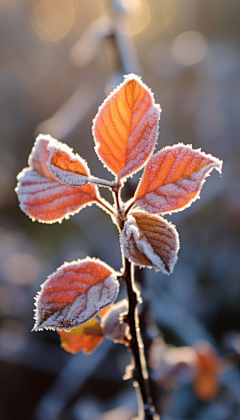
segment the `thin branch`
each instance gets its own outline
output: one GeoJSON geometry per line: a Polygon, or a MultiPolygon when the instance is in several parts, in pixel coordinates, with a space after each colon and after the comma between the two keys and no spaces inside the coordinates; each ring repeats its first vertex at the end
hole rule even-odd
{"type": "Polygon", "coordinates": [[[132,207],[134,206],[135,202],[135,200],[133,199],[128,201],[130,201],[130,203],[126,209],[125,212],[126,216],[127,215],[132,207]]]}
{"type": "Polygon", "coordinates": [[[118,189],[114,190],[114,189],[112,190],[113,192],[115,203],[118,213],[121,213],[121,208],[120,201],[121,203],[120,194],[120,186],[118,189]]]}
{"type": "MultiPolygon", "coordinates": [[[[148,379],[148,375],[146,367],[146,362],[144,352],[144,348],[140,332],[139,323],[138,310],[137,306],[140,301],[140,295],[135,285],[134,278],[134,265],[132,264],[125,258],[125,270],[122,276],[122,278],[125,282],[127,290],[128,300],[128,312],[123,321],[129,324],[131,338],[130,341],[130,345],[134,359],[134,365],[132,371],[132,378],[137,382],[142,399],[144,414],[144,420],[159,420],[159,417],[153,405],[148,379]]],[[[143,413],[139,412],[140,417],[143,413]]]]}
{"type": "Polygon", "coordinates": [[[125,212],[123,204],[121,198],[121,191],[122,185],[119,181],[116,189],[112,189],[112,192],[114,199],[117,215],[117,224],[121,232],[122,228],[123,229],[125,218],[125,212]]]}

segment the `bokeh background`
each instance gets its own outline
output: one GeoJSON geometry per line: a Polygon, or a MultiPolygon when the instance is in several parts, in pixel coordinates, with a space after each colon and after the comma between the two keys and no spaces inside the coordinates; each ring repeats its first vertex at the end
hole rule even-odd
{"type": "MultiPolygon", "coordinates": [[[[4,420],[113,420],[127,420],[137,413],[137,404],[134,387],[121,380],[130,357],[125,347],[106,340],[91,356],[71,355],[60,348],[58,335],[54,332],[31,333],[34,296],[44,280],[64,262],[87,256],[100,258],[119,271],[121,264],[118,233],[107,214],[97,207],[88,207],[61,224],[45,225],[32,221],[20,211],[15,191],[17,173],[25,166],[37,133],[49,134],[66,143],[87,160],[93,174],[111,179],[111,174],[102,167],[95,154],[91,131],[92,121],[101,103],[114,86],[123,80],[122,74],[133,72],[141,75],[143,80],[152,90],[162,110],[158,148],[180,142],[190,144],[224,160],[222,177],[215,171],[203,187],[200,199],[183,212],[167,217],[178,227],[181,243],[178,264],[170,278],[147,269],[137,272],[146,304],[142,312],[142,328],[151,357],[155,357],[152,368],[161,361],[166,376],[151,369],[151,381],[156,404],[164,419],[240,420],[240,376],[239,372],[240,332],[240,177],[240,54],[240,0],[0,0],[0,284],[0,417],[4,420]],[[200,347],[216,352],[205,369],[210,392],[206,400],[194,389],[191,371],[192,349],[198,348],[195,341],[204,339],[200,347]],[[169,345],[176,346],[174,356],[169,353],[169,345]]],[[[124,193],[126,200],[134,192],[138,179],[138,174],[127,183],[124,193]]],[[[104,189],[103,196],[112,200],[104,189]]]]}

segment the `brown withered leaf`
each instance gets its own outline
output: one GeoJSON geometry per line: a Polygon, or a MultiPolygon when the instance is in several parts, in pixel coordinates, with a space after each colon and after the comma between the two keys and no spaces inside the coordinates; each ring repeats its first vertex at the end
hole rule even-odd
{"type": "Polygon", "coordinates": [[[159,216],[155,215],[151,215],[142,211],[131,211],[122,231],[121,237],[124,253],[127,258],[135,264],[141,266],[154,267],[157,272],[159,270],[166,274],[171,274],[176,263],[177,259],[177,255],[179,248],[179,238],[176,228],[170,223],[159,216]]]}

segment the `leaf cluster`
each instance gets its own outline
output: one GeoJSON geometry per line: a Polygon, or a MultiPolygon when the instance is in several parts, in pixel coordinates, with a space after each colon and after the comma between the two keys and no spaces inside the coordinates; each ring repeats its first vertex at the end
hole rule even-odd
{"type": "Polygon", "coordinates": [[[124,82],[111,93],[101,106],[93,122],[93,134],[96,152],[99,158],[116,179],[111,182],[92,175],[86,161],[67,146],[48,135],[38,136],[29,158],[29,167],[24,169],[18,176],[18,185],[16,190],[19,197],[21,209],[33,219],[45,223],[61,222],[64,218],[68,218],[86,206],[94,203],[110,214],[120,233],[120,244],[123,257],[123,267],[118,273],[102,261],[89,258],[65,264],[49,277],[42,286],[36,300],[35,330],[47,328],[60,330],[62,344],[65,349],[75,352],[81,350],[89,353],[100,343],[104,335],[127,343],[125,327],[121,330],[119,320],[120,313],[114,306],[109,313],[117,313],[117,322],[110,327],[105,316],[105,322],[100,325],[94,317],[112,304],[118,296],[118,279],[124,275],[124,262],[127,258],[133,265],[152,267],[166,274],[171,274],[176,263],[179,246],[179,238],[176,228],[161,216],[182,210],[191,205],[199,196],[200,191],[206,177],[214,168],[221,172],[222,162],[216,158],[199,150],[193,150],[190,145],[179,144],[172,147],[166,147],[153,155],[158,135],[161,109],[155,102],[151,91],[138,76],[132,74],[125,76],[124,82]],[[133,197],[127,202],[122,202],[121,191],[127,178],[143,168],[144,172],[133,197]],[[100,196],[99,187],[110,188],[114,198],[114,206],[107,202],[100,196]],[[113,332],[119,328],[119,335],[113,332]]]}

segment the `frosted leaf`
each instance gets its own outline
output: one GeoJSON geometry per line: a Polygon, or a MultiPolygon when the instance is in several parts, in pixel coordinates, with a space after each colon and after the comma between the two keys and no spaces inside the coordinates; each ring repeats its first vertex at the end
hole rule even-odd
{"type": "Polygon", "coordinates": [[[121,234],[121,240],[124,254],[133,264],[141,266],[154,267],[156,271],[161,271],[165,274],[171,274],[176,263],[177,259],[177,255],[179,248],[179,239],[177,231],[175,227],[161,217],[156,215],[151,215],[141,211],[132,211],[129,215],[121,234]]]}
{"type": "Polygon", "coordinates": [[[119,286],[114,270],[100,260],[87,258],[70,263],[66,263],[62,266],[46,280],[41,287],[41,291],[36,298],[36,305],[35,324],[33,330],[40,330],[44,328],[59,329],[68,331],[81,325],[92,318],[105,307],[110,305],[117,297],[119,286]]]}
{"type": "Polygon", "coordinates": [[[128,306],[127,300],[122,300],[111,306],[111,308],[105,312],[105,313],[101,318],[101,325],[103,329],[105,338],[106,338],[115,342],[124,343],[128,334],[128,325],[122,321],[121,316],[127,312],[128,306]]]}
{"type": "Polygon", "coordinates": [[[148,87],[142,83],[141,79],[135,75],[131,74],[126,76],[124,82],[111,93],[106,99],[100,108],[93,122],[93,134],[96,145],[96,151],[99,157],[106,166],[113,174],[117,175],[118,179],[123,179],[131,175],[141,169],[152,154],[158,134],[158,122],[161,110],[158,104],[156,106],[152,93],[148,87]]]}
{"type": "Polygon", "coordinates": [[[85,160],[80,157],[79,155],[72,153],[72,149],[65,144],[59,142],[57,143],[53,141],[48,144],[47,148],[49,152],[49,157],[47,165],[51,174],[55,180],[59,181],[64,184],[71,186],[83,186],[87,184],[90,174],[88,166],[85,160]]]}
{"type": "Polygon", "coordinates": [[[31,218],[40,222],[51,223],[59,221],[60,222],[64,217],[67,218],[79,211],[84,207],[92,202],[97,201],[98,197],[95,193],[95,186],[88,185],[81,187],[72,187],[61,184],[52,178],[47,178],[36,171],[26,167],[18,176],[18,185],[16,189],[20,203],[21,210],[27,214],[31,218]]]}
{"type": "Polygon", "coordinates": [[[58,141],[49,135],[46,135],[40,134],[36,139],[32,150],[30,156],[29,154],[28,163],[30,168],[35,170],[41,174],[49,178],[53,178],[50,172],[49,171],[47,164],[49,157],[49,152],[47,148],[48,145],[51,140],[51,143],[56,145],[60,144],[58,141]]]}
{"type": "Polygon", "coordinates": [[[206,177],[214,168],[221,173],[222,161],[214,157],[199,150],[193,150],[190,145],[179,144],[172,147],[166,147],[151,157],[146,166],[141,180],[134,197],[136,205],[151,213],[162,213],[160,214],[175,212],[182,210],[188,206],[199,197],[200,191],[206,177]]]}
{"type": "MultiPolygon", "coordinates": [[[[29,168],[25,168],[18,176],[18,184],[16,190],[20,203],[20,208],[34,220],[41,222],[50,223],[58,221],[60,222],[64,217],[67,218],[71,215],[74,214],[84,207],[94,202],[99,203],[99,197],[98,189],[93,185],[86,185],[78,187],[72,187],[65,185],[54,179],[48,168],[47,164],[50,154],[48,147],[50,142],[52,148],[65,148],[62,144],[50,136],[40,135],[37,138],[32,151],[29,157],[29,168]]],[[[87,176],[89,172],[87,165],[83,167],[87,176]]]]}
{"type": "Polygon", "coordinates": [[[158,121],[160,118],[160,110],[156,107],[150,107],[143,116],[138,125],[132,132],[129,137],[127,146],[126,155],[125,165],[123,169],[119,172],[118,177],[119,179],[123,179],[139,170],[145,165],[148,158],[151,155],[158,136],[158,121]]]}

